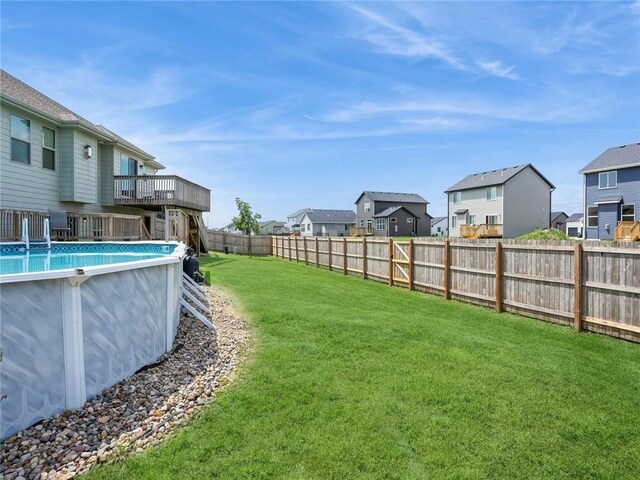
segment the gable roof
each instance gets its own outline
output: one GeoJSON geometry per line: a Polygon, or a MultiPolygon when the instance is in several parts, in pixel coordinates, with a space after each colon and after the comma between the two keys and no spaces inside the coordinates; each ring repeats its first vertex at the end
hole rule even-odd
{"type": "Polygon", "coordinates": [[[559,216],[563,215],[567,216],[568,215],[564,212],[560,211],[558,212],[552,212],[551,215],[551,220],[552,222],[558,218],[559,216]]]}
{"type": "Polygon", "coordinates": [[[155,168],[161,169],[166,168],[159,163],[152,161],[156,158],[102,126],[94,124],[88,120],[65,107],[59,103],[1,69],[0,70],[0,94],[2,98],[20,107],[28,109],[50,118],[62,124],[77,124],[91,131],[100,137],[108,141],[119,143],[143,156],[153,164],[155,168]]]}
{"type": "Polygon", "coordinates": [[[265,221],[259,222],[259,226],[262,227],[274,223],[277,225],[285,226],[283,222],[281,222],[273,220],[267,220],[269,221],[265,221]]]}
{"type": "Polygon", "coordinates": [[[347,210],[314,209],[310,209],[305,214],[312,223],[346,223],[348,224],[355,223],[356,217],[355,211],[347,210]]]}
{"type": "Polygon", "coordinates": [[[373,218],[384,218],[388,217],[392,214],[398,212],[398,211],[403,209],[408,213],[412,215],[405,207],[401,206],[392,206],[394,207],[389,207],[382,211],[377,214],[373,214],[373,218]]]}
{"type": "Polygon", "coordinates": [[[372,191],[363,191],[355,202],[357,204],[364,195],[374,202],[378,201],[404,203],[422,203],[429,204],[423,197],[418,194],[412,193],[381,192],[372,191]]]}
{"type": "Polygon", "coordinates": [[[296,217],[305,213],[311,210],[313,210],[309,208],[302,208],[288,215],[287,218],[289,218],[296,217]]]}
{"type": "Polygon", "coordinates": [[[554,185],[535,168],[531,163],[521,165],[471,174],[447,189],[445,193],[456,191],[493,186],[502,185],[519,173],[529,167],[536,173],[553,189],[555,189],[554,185]]]}
{"type": "Polygon", "coordinates": [[[640,143],[636,143],[613,147],[608,149],[597,157],[580,171],[582,174],[609,170],[613,168],[626,168],[640,166],[640,143]]]}
{"type": "Polygon", "coordinates": [[[433,217],[431,221],[431,224],[432,226],[444,220],[447,220],[447,217],[433,217]]]}
{"type": "Polygon", "coordinates": [[[575,213],[573,214],[567,218],[566,222],[576,222],[582,220],[583,216],[583,214],[581,213],[575,213]]]}

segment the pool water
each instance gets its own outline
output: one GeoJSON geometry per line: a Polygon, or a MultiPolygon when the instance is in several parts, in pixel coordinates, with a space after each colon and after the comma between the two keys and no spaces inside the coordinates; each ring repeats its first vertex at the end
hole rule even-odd
{"type": "Polygon", "coordinates": [[[173,253],[176,245],[156,244],[86,244],[66,242],[62,244],[52,245],[51,250],[34,249],[26,252],[23,245],[3,245],[0,251],[0,275],[41,272],[97,266],[119,263],[125,263],[160,258],[173,253]]]}

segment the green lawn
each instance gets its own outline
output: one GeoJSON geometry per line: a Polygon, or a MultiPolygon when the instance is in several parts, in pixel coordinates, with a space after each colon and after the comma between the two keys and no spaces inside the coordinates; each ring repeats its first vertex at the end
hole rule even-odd
{"type": "Polygon", "coordinates": [[[402,479],[415,478],[638,478],[640,464],[640,346],[602,336],[576,333],[571,329],[399,289],[273,258],[247,258],[217,255],[202,262],[213,281],[231,289],[241,303],[257,336],[254,358],[243,370],[240,381],[217,398],[204,414],[162,446],[140,456],[93,470],[89,478],[111,479],[234,478],[402,479]]]}

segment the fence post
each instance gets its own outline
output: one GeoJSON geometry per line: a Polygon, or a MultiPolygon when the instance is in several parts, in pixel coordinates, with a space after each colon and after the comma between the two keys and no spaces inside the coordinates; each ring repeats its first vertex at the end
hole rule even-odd
{"type": "Polygon", "coordinates": [[[299,243],[297,237],[295,237],[295,249],[296,261],[298,264],[299,260],[299,249],[298,245],[299,243]]]}
{"type": "Polygon", "coordinates": [[[316,264],[317,269],[319,266],[319,241],[318,237],[315,237],[315,248],[316,264]]]}
{"type": "Polygon", "coordinates": [[[348,270],[348,266],[347,261],[348,263],[347,250],[347,242],[346,237],[343,237],[343,274],[347,276],[348,270]]]}
{"type": "Polygon", "coordinates": [[[388,280],[389,286],[393,286],[393,275],[394,269],[393,260],[394,243],[392,238],[389,238],[388,245],[388,260],[389,264],[388,273],[388,280]]]}
{"type": "Polygon", "coordinates": [[[305,265],[308,265],[308,261],[307,242],[307,236],[303,237],[304,256],[305,260],[305,265]]]}
{"type": "Polygon", "coordinates": [[[502,277],[503,279],[502,252],[502,243],[499,241],[497,241],[495,251],[495,265],[496,269],[495,288],[496,303],[495,307],[497,312],[500,313],[503,311],[503,284],[502,277]]]}
{"type": "Polygon", "coordinates": [[[574,289],[575,293],[574,306],[574,325],[577,331],[581,331],[582,327],[582,309],[583,271],[583,248],[581,243],[575,244],[575,267],[574,265],[575,273],[575,282],[574,289]]]}
{"type": "Polygon", "coordinates": [[[450,299],[450,243],[447,238],[444,243],[444,295],[445,299],[450,299]]]}
{"type": "Polygon", "coordinates": [[[328,265],[329,271],[332,271],[332,245],[331,238],[329,235],[328,240],[328,265]]]}
{"type": "Polygon", "coordinates": [[[362,251],[363,271],[363,279],[367,279],[367,246],[366,237],[362,237],[362,251]]]}
{"type": "Polygon", "coordinates": [[[292,260],[291,251],[291,239],[295,237],[288,237],[288,241],[287,245],[288,249],[288,258],[290,262],[292,260]]]}
{"type": "Polygon", "coordinates": [[[413,238],[409,239],[408,250],[409,263],[408,266],[408,272],[409,290],[414,290],[414,276],[413,272],[414,260],[414,242],[413,238]]]}

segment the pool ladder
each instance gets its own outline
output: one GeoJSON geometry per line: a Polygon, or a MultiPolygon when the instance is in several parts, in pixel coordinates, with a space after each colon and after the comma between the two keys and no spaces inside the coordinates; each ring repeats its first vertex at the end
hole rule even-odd
{"type": "Polygon", "coordinates": [[[22,243],[24,243],[26,251],[30,251],[32,248],[40,250],[46,249],[47,250],[51,250],[51,244],[50,223],[48,218],[44,220],[43,228],[44,232],[44,238],[35,241],[29,237],[29,222],[27,218],[22,218],[22,243]]]}
{"type": "Polygon", "coordinates": [[[195,317],[201,321],[204,325],[211,329],[215,329],[214,325],[207,316],[211,316],[211,312],[208,306],[208,300],[201,286],[196,283],[193,279],[183,272],[180,290],[180,305],[195,317]]]}

